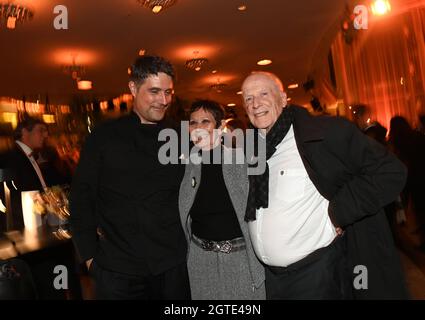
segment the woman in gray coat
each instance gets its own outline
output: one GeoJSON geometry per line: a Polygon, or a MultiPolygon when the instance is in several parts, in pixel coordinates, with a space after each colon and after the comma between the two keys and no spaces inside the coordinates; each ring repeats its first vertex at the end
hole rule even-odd
{"type": "Polygon", "coordinates": [[[224,126],[224,112],[221,106],[216,102],[207,100],[201,100],[196,102],[191,106],[189,128],[191,139],[195,145],[192,151],[199,150],[190,154],[180,189],[179,202],[181,221],[189,244],[188,249],[188,267],[192,298],[198,300],[219,300],[238,299],[242,300],[265,299],[264,282],[264,269],[257,259],[250,241],[246,222],[244,220],[248,190],[247,168],[245,164],[236,164],[236,153],[243,150],[231,149],[227,148],[221,144],[221,130],[224,126]],[[232,161],[221,161],[224,159],[232,159],[232,161]],[[198,154],[202,151],[202,157],[198,154]]]}

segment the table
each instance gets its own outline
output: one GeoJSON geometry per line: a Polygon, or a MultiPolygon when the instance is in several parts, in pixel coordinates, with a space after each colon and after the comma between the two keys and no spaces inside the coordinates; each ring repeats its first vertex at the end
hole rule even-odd
{"type": "Polygon", "coordinates": [[[0,259],[5,260],[13,258],[17,258],[26,262],[30,268],[35,284],[39,299],[81,299],[81,288],[79,280],[79,265],[76,258],[74,247],[70,238],[64,237],[62,233],[57,233],[57,228],[46,226],[42,226],[32,231],[24,229],[5,232],[0,238],[0,259]],[[54,280],[59,274],[54,272],[55,267],[59,265],[66,267],[68,278],[67,276],[68,289],[56,289],[54,286],[54,280]]]}

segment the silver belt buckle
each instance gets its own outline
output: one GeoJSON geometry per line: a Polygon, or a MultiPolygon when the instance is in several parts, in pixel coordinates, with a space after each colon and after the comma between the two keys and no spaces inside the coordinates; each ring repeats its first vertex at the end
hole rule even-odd
{"type": "Polygon", "coordinates": [[[218,245],[220,253],[221,252],[226,253],[230,253],[232,249],[232,245],[230,241],[225,241],[223,242],[218,245]]]}

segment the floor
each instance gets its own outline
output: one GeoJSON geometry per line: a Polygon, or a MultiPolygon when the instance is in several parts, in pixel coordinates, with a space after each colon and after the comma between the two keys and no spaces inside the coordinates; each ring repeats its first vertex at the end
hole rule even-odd
{"type": "Polygon", "coordinates": [[[396,225],[394,231],[396,242],[400,250],[402,264],[405,271],[407,284],[411,294],[412,299],[419,300],[425,300],[425,247],[420,245],[424,243],[424,238],[418,228],[418,224],[415,217],[406,212],[406,220],[404,223],[396,225]]]}

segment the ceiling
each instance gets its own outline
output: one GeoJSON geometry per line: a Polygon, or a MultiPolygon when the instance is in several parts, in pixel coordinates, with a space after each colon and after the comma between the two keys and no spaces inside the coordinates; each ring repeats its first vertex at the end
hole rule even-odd
{"type": "Polygon", "coordinates": [[[50,103],[69,103],[74,95],[79,95],[88,98],[108,99],[128,92],[127,83],[127,69],[142,48],[148,54],[163,55],[175,65],[178,77],[175,87],[176,94],[184,99],[205,98],[215,99],[225,104],[232,103],[240,104],[240,98],[237,94],[243,79],[252,70],[262,70],[274,72],[283,80],[284,84],[299,83],[301,87],[288,92],[296,102],[304,103],[308,99],[302,87],[318,55],[319,48],[330,49],[323,41],[336,33],[339,19],[344,9],[344,0],[181,0],[174,6],[157,15],[142,7],[134,0],[63,0],[59,1],[53,0],[15,0],[14,3],[27,4],[33,9],[35,14],[32,20],[11,30],[0,27],[0,96],[22,98],[25,94],[26,100],[44,99],[47,93],[50,103]],[[76,55],[76,63],[86,65],[85,78],[93,81],[93,90],[86,92],[78,91],[73,80],[62,72],[61,65],[72,64],[72,54],[76,55]],[[59,3],[68,9],[68,30],[56,30],[53,26],[54,15],[53,8],[59,3]],[[199,73],[188,69],[183,65],[187,59],[193,58],[195,50],[199,51],[198,56],[205,56],[210,61],[199,73]],[[210,85],[218,81],[229,85],[220,94],[211,89],[210,85]],[[271,65],[262,67],[255,65],[260,58],[268,58],[274,61],[271,65]],[[236,9],[244,3],[248,10],[241,12],[236,9]],[[217,70],[217,74],[212,74],[211,70],[217,70]]]}

